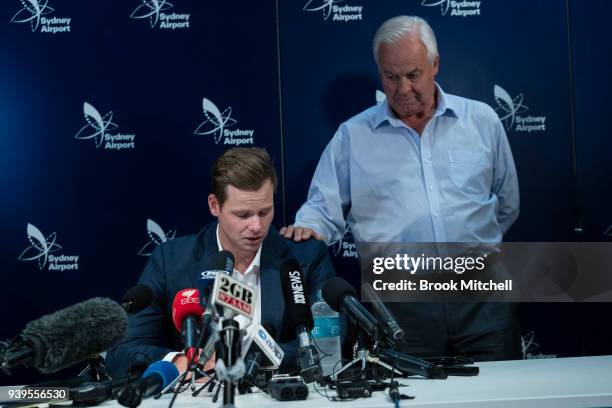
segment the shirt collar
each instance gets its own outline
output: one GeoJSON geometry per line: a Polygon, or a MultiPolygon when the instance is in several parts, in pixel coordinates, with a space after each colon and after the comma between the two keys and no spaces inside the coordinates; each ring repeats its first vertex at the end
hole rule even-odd
{"type": "MultiPolygon", "coordinates": [[[[244,276],[245,276],[253,271],[256,273],[260,270],[260,262],[263,243],[259,247],[254,258],[245,271],[244,276]]],[[[216,237],[218,249],[220,251],[224,250],[224,249],[219,238],[219,224],[217,224],[216,229],[216,237]]],[[[234,268],[234,273],[241,273],[234,268]]]]}
{"type": "MultiPolygon", "coordinates": [[[[396,126],[402,123],[396,116],[391,109],[388,103],[387,98],[384,101],[379,103],[375,114],[373,118],[372,124],[374,128],[377,128],[385,122],[396,126]]],[[[458,117],[458,110],[454,103],[442,89],[436,81],[435,86],[437,90],[438,100],[437,99],[438,104],[433,116],[436,117],[448,113],[458,117]]]]}

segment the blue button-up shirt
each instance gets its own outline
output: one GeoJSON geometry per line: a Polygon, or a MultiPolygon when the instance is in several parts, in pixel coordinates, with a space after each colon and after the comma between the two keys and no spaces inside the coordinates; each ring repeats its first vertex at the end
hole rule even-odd
{"type": "Polygon", "coordinates": [[[516,171],[507,137],[502,124],[493,109],[484,103],[444,93],[437,84],[438,107],[420,135],[396,117],[386,101],[372,107],[343,123],[325,149],[316,168],[306,202],[297,213],[295,225],[312,228],[326,237],[327,243],[331,244],[341,239],[348,223],[357,242],[501,242],[503,235],[517,218],[519,210],[519,191],[516,171]]]}

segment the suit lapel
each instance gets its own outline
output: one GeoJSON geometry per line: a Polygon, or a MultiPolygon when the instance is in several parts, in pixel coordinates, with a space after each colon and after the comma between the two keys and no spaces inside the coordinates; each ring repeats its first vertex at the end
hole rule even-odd
{"type": "Polygon", "coordinates": [[[280,276],[280,265],[287,255],[288,247],[279,236],[277,230],[271,226],[267,236],[263,243],[261,259],[260,272],[261,302],[261,324],[267,323],[273,326],[277,332],[275,338],[280,337],[283,321],[285,306],[283,291],[280,276]]]}

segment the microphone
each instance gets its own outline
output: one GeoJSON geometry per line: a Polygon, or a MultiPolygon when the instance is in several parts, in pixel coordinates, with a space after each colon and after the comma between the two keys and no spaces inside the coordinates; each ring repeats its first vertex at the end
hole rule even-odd
{"type": "Polygon", "coordinates": [[[35,367],[43,374],[52,373],[80,362],[104,351],[120,342],[127,331],[127,315],[124,309],[116,302],[110,299],[97,297],[81,302],[61,310],[41,317],[27,324],[21,334],[11,341],[1,358],[3,368],[10,368],[22,365],[35,367]]]}
{"type": "Polygon", "coordinates": [[[200,321],[203,311],[201,304],[200,306],[199,290],[190,288],[179,291],[174,298],[172,309],[172,317],[174,325],[181,335],[185,350],[185,354],[188,361],[192,361],[196,353],[197,340],[200,333],[200,321]]]}
{"type": "Polygon", "coordinates": [[[122,405],[131,408],[137,407],[141,402],[143,398],[147,398],[161,391],[179,376],[179,371],[173,364],[167,361],[158,361],[149,366],[140,379],[128,385],[121,391],[117,400],[122,405]]]}
{"type": "Polygon", "coordinates": [[[357,324],[372,338],[378,340],[378,324],[376,319],[371,314],[356,298],[357,295],[355,289],[345,280],[339,277],[333,277],[326,282],[322,289],[322,296],[326,303],[334,310],[338,312],[342,312],[346,314],[352,322],[357,324]]]}
{"type": "Polygon", "coordinates": [[[298,361],[301,369],[300,374],[306,383],[311,383],[322,379],[322,370],[318,353],[312,341],[310,333],[313,328],[314,324],[312,313],[307,301],[307,295],[303,277],[303,272],[301,267],[295,259],[288,259],[283,262],[280,269],[281,279],[289,324],[295,327],[298,340],[298,361]]]}
{"type": "Polygon", "coordinates": [[[143,284],[137,284],[125,293],[121,299],[121,305],[127,313],[135,313],[140,311],[147,307],[152,303],[153,299],[153,294],[150,288],[143,284]]]}
{"type": "Polygon", "coordinates": [[[382,329],[385,335],[393,342],[402,340],[404,336],[404,332],[399,325],[393,315],[384,304],[372,286],[367,282],[362,283],[362,291],[364,291],[371,301],[375,312],[382,324],[382,329]]]}
{"type": "Polygon", "coordinates": [[[253,336],[252,341],[248,349],[245,359],[245,364],[246,368],[244,377],[244,381],[249,385],[257,385],[256,377],[259,370],[264,369],[271,370],[278,369],[284,356],[284,352],[274,340],[275,328],[267,323],[258,327],[253,336]]]}
{"type": "MultiPolygon", "coordinates": [[[[217,274],[209,302],[209,308],[218,307],[224,309],[223,317],[228,320],[233,318],[237,313],[241,314],[252,320],[255,311],[256,297],[256,293],[254,289],[247,285],[225,274],[217,274]]],[[[217,331],[212,330],[201,352],[199,362],[200,365],[205,364],[212,356],[215,351],[215,343],[219,339],[217,331]]]]}
{"type": "Polygon", "coordinates": [[[200,295],[200,303],[204,309],[203,324],[205,328],[208,325],[212,317],[213,311],[212,305],[210,301],[212,292],[217,274],[226,274],[231,276],[233,272],[234,258],[233,254],[228,251],[224,250],[207,257],[203,262],[203,270],[196,273],[196,287],[199,291],[200,295]]]}
{"type": "Polygon", "coordinates": [[[200,293],[201,306],[207,309],[210,296],[214,285],[215,278],[219,273],[232,275],[233,270],[234,258],[233,254],[228,251],[224,250],[213,254],[204,259],[203,264],[202,271],[196,273],[196,286],[200,293]]]}
{"type": "Polygon", "coordinates": [[[446,379],[448,375],[443,367],[430,363],[424,360],[401,353],[385,348],[381,348],[380,357],[385,359],[389,365],[393,365],[405,373],[419,375],[431,379],[446,379]]]}

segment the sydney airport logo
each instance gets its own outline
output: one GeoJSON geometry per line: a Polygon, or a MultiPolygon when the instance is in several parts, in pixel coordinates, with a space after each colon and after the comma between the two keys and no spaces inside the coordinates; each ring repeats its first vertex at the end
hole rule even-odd
{"type": "Polygon", "coordinates": [[[303,8],[304,11],[315,12],[321,12],[325,21],[347,22],[363,20],[363,6],[349,5],[344,3],[344,0],[308,0],[305,4],[303,8]]]}
{"type": "Polygon", "coordinates": [[[352,232],[347,224],[345,229],[345,233],[342,239],[337,243],[332,246],[332,253],[335,258],[358,258],[356,248],[353,237],[352,232]]]}
{"type": "Polygon", "coordinates": [[[522,336],[521,335],[521,339],[522,359],[535,359],[556,358],[558,354],[541,354],[543,353],[534,354],[534,352],[540,349],[540,345],[534,341],[535,336],[535,332],[533,330],[522,336]]]}
{"type": "Polygon", "coordinates": [[[148,19],[150,23],[151,28],[156,28],[169,30],[184,29],[190,29],[190,14],[171,12],[173,13],[168,13],[167,11],[173,8],[173,4],[165,0],[142,0],[142,3],[131,13],[130,18],[135,19],[148,19]]]}
{"type": "Polygon", "coordinates": [[[118,125],[112,121],[113,117],[113,112],[109,110],[105,115],[101,115],[97,109],[88,102],[84,102],[83,107],[84,120],[88,123],[80,129],[75,136],[76,139],[94,139],[97,149],[104,145],[104,149],[111,150],[135,149],[135,134],[109,133],[118,128],[118,125]]]}
{"type": "Polygon", "coordinates": [[[228,129],[235,125],[237,121],[231,117],[232,111],[231,106],[226,108],[222,111],[211,101],[204,97],[202,101],[202,108],[205,119],[197,128],[194,132],[195,135],[213,135],[215,144],[219,144],[223,140],[222,144],[227,145],[237,145],[235,146],[254,144],[254,129],[228,129]]]}
{"type": "Polygon", "coordinates": [[[464,0],[460,1],[454,0],[423,0],[420,6],[427,7],[433,7],[440,6],[442,16],[450,15],[458,17],[479,16],[481,15],[481,1],[474,1],[464,0]]]}
{"type": "Polygon", "coordinates": [[[16,23],[29,23],[31,28],[32,32],[38,31],[51,34],[62,33],[71,31],[71,17],[49,17],[55,11],[52,7],[48,5],[49,0],[20,0],[23,7],[12,17],[11,22],[16,23]]]}
{"type": "Polygon", "coordinates": [[[37,261],[40,270],[47,269],[51,271],[78,270],[79,268],[78,264],[79,256],[69,256],[62,254],[55,255],[63,248],[56,242],[57,234],[54,232],[45,237],[41,230],[29,222],[26,229],[27,237],[30,244],[19,256],[17,260],[24,261],[37,261]]]}
{"type": "Polygon", "coordinates": [[[530,109],[523,104],[524,98],[522,92],[515,97],[513,99],[508,92],[499,85],[494,85],[494,96],[497,106],[496,110],[500,118],[508,131],[525,132],[527,133],[534,132],[546,131],[546,116],[540,116],[522,115],[530,109]]]}
{"type": "Polygon", "coordinates": [[[176,232],[175,230],[170,230],[166,232],[154,221],[150,219],[147,219],[146,227],[147,229],[147,234],[150,240],[144,245],[138,253],[138,255],[145,256],[150,256],[155,248],[163,243],[175,238],[176,232]]]}

